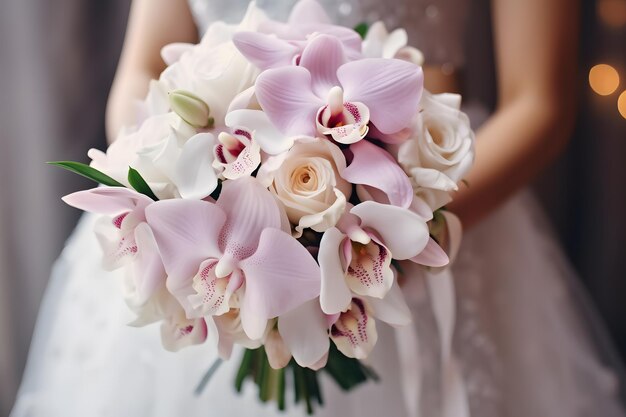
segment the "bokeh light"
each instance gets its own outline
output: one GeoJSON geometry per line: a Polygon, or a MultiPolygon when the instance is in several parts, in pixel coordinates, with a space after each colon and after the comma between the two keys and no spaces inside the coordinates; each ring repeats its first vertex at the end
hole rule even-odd
{"type": "Polygon", "coordinates": [[[618,99],[617,106],[620,113],[623,118],[626,119],[626,90],[624,90],[620,95],[618,99]]]}
{"type": "Polygon", "coordinates": [[[626,0],[599,0],[597,3],[597,13],[601,21],[609,27],[618,28],[622,27],[626,25],[626,0]]]}
{"type": "Polygon", "coordinates": [[[603,96],[612,94],[619,86],[619,75],[615,68],[606,64],[598,64],[591,68],[589,75],[589,83],[592,89],[598,94],[603,96]]]}

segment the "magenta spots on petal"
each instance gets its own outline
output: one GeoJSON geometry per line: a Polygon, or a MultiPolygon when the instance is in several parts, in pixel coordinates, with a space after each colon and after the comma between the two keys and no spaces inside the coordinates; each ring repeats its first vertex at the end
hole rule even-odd
{"type": "Polygon", "coordinates": [[[130,212],[126,212],[114,218],[112,222],[113,222],[113,224],[116,228],[121,229],[121,226],[123,221],[130,212]]]}
{"type": "Polygon", "coordinates": [[[219,144],[215,146],[215,155],[220,162],[226,165],[227,161],[224,154],[224,146],[221,144],[219,144]]]}
{"type": "Polygon", "coordinates": [[[245,137],[249,140],[252,140],[252,136],[251,133],[243,129],[237,129],[232,133],[235,135],[240,135],[245,137]]]}
{"type": "Polygon", "coordinates": [[[353,298],[350,308],[347,312],[341,314],[339,318],[331,328],[331,336],[335,338],[343,337],[348,339],[349,343],[354,347],[357,347],[358,345],[367,343],[368,339],[367,326],[369,318],[368,318],[363,301],[357,298],[353,298]]]}

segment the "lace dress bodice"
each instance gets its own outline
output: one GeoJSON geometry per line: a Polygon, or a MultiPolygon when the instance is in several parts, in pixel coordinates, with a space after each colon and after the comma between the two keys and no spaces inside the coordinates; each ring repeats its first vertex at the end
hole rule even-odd
{"type": "MultiPolygon", "coordinates": [[[[319,0],[336,24],[353,27],[362,22],[372,23],[379,20],[384,21],[388,29],[402,27],[407,30],[410,44],[418,48],[424,53],[427,63],[441,65],[444,72],[463,66],[463,39],[469,7],[469,0],[319,0]]],[[[243,15],[248,4],[249,0],[189,0],[193,15],[199,27],[200,32],[204,32],[212,21],[221,20],[231,23],[239,21],[243,15]]],[[[257,0],[257,5],[264,10],[273,18],[282,20],[286,19],[296,0],[257,0]]]]}

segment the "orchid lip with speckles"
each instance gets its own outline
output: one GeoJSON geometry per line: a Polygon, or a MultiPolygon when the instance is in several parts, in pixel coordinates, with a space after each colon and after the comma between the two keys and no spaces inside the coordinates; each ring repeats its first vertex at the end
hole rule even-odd
{"type": "Polygon", "coordinates": [[[331,134],[334,140],[343,143],[353,143],[362,139],[367,133],[367,125],[371,121],[382,134],[393,134],[408,127],[417,111],[423,87],[423,75],[420,67],[404,61],[392,59],[364,59],[348,63],[341,42],[336,38],[326,35],[318,35],[305,47],[298,66],[285,66],[264,71],[257,79],[255,89],[258,101],[270,120],[281,132],[292,135],[301,134],[313,136],[317,133],[331,134]]]}

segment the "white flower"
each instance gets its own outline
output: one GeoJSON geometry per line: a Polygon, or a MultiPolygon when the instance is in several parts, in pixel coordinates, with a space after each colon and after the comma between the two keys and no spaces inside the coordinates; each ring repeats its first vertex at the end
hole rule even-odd
{"type": "Polygon", "coordinates": [[[127,179],[129,166],[136,169],[142,176],[159,199],[182,198],[200,199],[209,195],[217,185],[217,177],[213,165],[213,156],[214,136],[209,133],[196,134],[195,130],[173,112],[148,118],[141,124],[138,130],[122,135],[108,148],[106,153],[92,148],[87,155],[92,159],[91,166],[101,171],[127,186],[130,186],[127,179]]]}
{"type": "Polygon", "coordinates": [[[461,96],[454,94],[444,94],[432,95],[425,92],[421,102],[422,110],[417,117],[413,136],[399,147],[398,160],[403,167],[411,177],[417,195],[427,201],[434,211],[450,201],[449,192],[458,189],[457,185],[464,177],[472,166],[474,158],[474,134],[470,126],[469,118],[460,109],[461,96]]]}
{"type": "Polygon", "coordinates": [[[142,113],[149,116],[169,109],[167,93],[176,90],[185,90],[191,92],[209,106],[211,111],[210,116],[214,119],[216,127],[223,127],[226,114],[232,100],[240,93],[253,85],[259,70],[244,57],[233,44],[232,38],[235,33],[241,31],[256,31],[261,23],[268,19],[252,2],[242,22],[238,25],[231,25],[221,22],[217,22],[211,25],[199,44],[174,44],[166,46],[161,53],[168,66],[163,72],[157,82],[151,83],[148,96],[141,107],[142,113]]]}
{"type": "Polygon", "coordinates": [[[405,60],[421,66],[424,61],[423,54],[417,49],[407,45],[408,37],[406,30],[399,28],[390,33],[387,30],[383,22],[379,21],[371,25],[363,42],[363,56],[370,58],[384,58],[389,59],[393,58],[405,60]]]}
{"type": "Polygon", "coordinates": [[[271,192],[275,194],[283,204],[290,222],[296,225],[296,236],[300,236],[304,228],[310,228],[318,232],[322,232],[335,225],[345,210],[347,200],[351,192],[351,185],[338,174],[346,168],[345,158],[341,150],[329,140],[317,138],[307,138],[299,141],[288,151],[278,156],[269,158],[261,167],[257,177],[265,185],[269,186],[271,192]]]}

